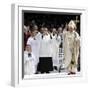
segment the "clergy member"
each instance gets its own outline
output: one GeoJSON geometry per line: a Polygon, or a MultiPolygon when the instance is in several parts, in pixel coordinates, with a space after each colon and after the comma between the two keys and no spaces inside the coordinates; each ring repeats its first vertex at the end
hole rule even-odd
{"type": "Polygon", "coordinates": [[[68,71],[68,75],[72,74],[76,74],[77,70],[77,66],[78,62],[77,64],[78,60],[79,52],[80,43],[80,39],[79,35],[76,31],[76,26],[73,20],[71,20],[68,25],[68,30],[64,35],[64,47],[65,61],[65,67],[66,67],[68,71]]]}

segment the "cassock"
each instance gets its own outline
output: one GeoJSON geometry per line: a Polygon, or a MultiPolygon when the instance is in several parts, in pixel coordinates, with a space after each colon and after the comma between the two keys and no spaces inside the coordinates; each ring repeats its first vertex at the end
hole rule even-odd
{"type": "Polygon", "coordinates": [[[34,74],[36,70],[35,69],[35,58],[33,54],[28,52],[29,51],[24,51],[24,73],[25,75],[29,75],[34,74]]]}
{"type": "Polygon", "coordinates": [[[72,72],[76,72],[77,70],[77,65],[79,53],[80,42],[80,38],[78,33],[75,31],[72,32],[68,31],[65,33],[64,34],[64,53],[65,59],[64,64],[65,62],[65,66],[68,70],[68,71],[72,72]]]}

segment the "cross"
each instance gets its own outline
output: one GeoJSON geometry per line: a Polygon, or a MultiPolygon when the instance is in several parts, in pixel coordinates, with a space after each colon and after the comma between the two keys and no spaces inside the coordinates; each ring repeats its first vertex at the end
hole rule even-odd
{"type": "Polygon", "coordinates": [[[77,26],[77,23],[81,22],[78,20],[78,16],[75,17],[77,18],[73,21],[76,23],[77,26]]]}

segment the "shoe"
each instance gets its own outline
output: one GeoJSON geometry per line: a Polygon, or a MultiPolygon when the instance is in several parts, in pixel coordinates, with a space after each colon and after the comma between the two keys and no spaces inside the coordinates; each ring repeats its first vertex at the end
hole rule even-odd
{"type": "Polygon", "coordinates": [[[48,70],[46,73],[50,73],[48,70]]]}
{"type": "Polygon", "coordinates": [[[69,72],[68,75],[75,74],[77,73],[74,72],[69,72]]]}
{"type": "Polygon", "coordinates": [[[36,74],[40,73],[38,72],[34,73],[36,74]]]}
{"type": "Polygon", "coordinates": [[[57,70],[57,66],[52,67],[55,69],[53,70],[57,70]]]}

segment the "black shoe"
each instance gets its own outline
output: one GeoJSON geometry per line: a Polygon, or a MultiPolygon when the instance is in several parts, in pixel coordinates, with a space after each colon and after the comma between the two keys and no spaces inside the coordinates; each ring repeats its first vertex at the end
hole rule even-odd
{"type": "Polygon", "coordinates": [[[54,66],[54,69],[57,70],[57,66],[54,66]]]}
{"type": "Polygon", "coordinates": [[[41,75],[42,74],[45,72],[41,71],[41,75]]]}
{"type": "Polygon", "coordinates": [[[46,73],[50,73],[48,70],[46,73]]]}
{"type": "Polygon", "coordinates": [[[40,73],[38,72],[34,73],[36,74],[40,73]]]}

